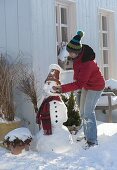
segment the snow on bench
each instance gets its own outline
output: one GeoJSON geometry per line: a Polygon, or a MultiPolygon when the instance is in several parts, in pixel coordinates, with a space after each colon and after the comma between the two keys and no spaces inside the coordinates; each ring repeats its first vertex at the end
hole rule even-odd
{"type": "Polygon", "coordinates": [[[108,117],[108,121],[109,123],[112,122],[112,111],[116,109],[117,109],[117,96],[114,96],[116,95],[112,92],[103,92],[102,95],[99,100],[96,107],[96,110],[100,110],[104,111],[108,110],[109,112],[108,117]]]}
{"type": "Polygon", "coordinates": [[[113,110],[117,109],[117,95],[116,97],[117,93],[117,80],[111,79],[107,80],[106,79],[106,83],[105,87],[106,85],[104,92],[103,91],[102,95],[99,100],[96,107],[96,110],[101,110],[105,111],[107,110],[109,111],[108,118],[108,122],[112,122],[112,110],[113,110]]]}

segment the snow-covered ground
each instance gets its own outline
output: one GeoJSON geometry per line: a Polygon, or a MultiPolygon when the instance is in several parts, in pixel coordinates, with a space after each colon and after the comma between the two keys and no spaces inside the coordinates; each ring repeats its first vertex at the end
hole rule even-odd
{"type": "MultiPolygon", "coordinates": [[[[76,140],[79,135],[82,135],[82,131],[77,134],[78,135],[73,135],[74,143],[72,146],[72,150],[70,152],[59,154],[51,152],[45,152],[45,153],[33,151],[26,151],[21,154],[16,156],[11,154],[9,151],[1,147],[0,148],[0,170],[117,170],[117,123],[108,123],[100,122],[98,125],[98,139],[99,145],[90,148],[86,150],[83,149],[84,141],[78,142],[76,140]]],[[[110,80],[106,82],[106,87],[108,87],[112,89],[117,89],[117,80],[110,80]]],[[[99,120],[107,122],[108,116],[108,114],[103,115],[105,114],[98,112],[96,114],[97,120],[99,120]]],[[[112,114],[113,120],[113,122],[117,122],[117,110],[114,110],[112,114]]],[[[101,103],[102,105],[105,100],[104,99],[101,103]]]]}
{"type": "MultiPolygon", "coordinates": [[[[91,148],[87,150],[82,149],[83,141],[79,142],[74,142],[73,147],[72,151],[67,153],[62,154],[48,153],[39,153],[32,151],[28,151],[24,152],[21,154],[16,156],[11,154],[8,150],[1,148],[0,149],[0,170],[117,170],[117,123],[100,123],[98,126],[98,135],[99,145],[91,148]]],[[[73,135],[74,141],[75,141],[77,135],[73,135]]]]}

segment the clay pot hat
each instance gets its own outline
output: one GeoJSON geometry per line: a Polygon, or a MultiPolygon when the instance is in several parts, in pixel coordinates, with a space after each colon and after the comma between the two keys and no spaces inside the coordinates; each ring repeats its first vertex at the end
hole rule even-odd
{"type": "Polygon", "coordinates": [[[47,81],[54,81],[58,84],[61,84],[60,80],[60,76],[61,70],[60,66],[56,64],[51,64],[49,67],[49,73],[46,80],[45,79],[45,83],[47,81]]]}

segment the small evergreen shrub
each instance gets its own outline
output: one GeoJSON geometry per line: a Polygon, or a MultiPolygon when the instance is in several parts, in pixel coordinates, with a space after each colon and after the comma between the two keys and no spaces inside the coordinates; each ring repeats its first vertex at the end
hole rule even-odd
{"type": "Polygon", "coordinates": [[[62,95],[62,99],[67,107],[68,113],[67,111],[68,117],[67,123],[66,121],[64,124],[66,126],[71,126],[75,125],[76,126],[80,126],[81,122],[81,118],[80,118],[78,106],[76,102],[76,98],[73,92],[72,91],[69,97],[68,97],[64,95],[62,95]]]}

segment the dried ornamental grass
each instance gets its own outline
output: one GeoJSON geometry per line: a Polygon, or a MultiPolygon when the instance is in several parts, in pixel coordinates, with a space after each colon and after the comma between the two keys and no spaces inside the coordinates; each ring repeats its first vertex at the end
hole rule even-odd
{"type": "Polygon", "coordinates": [[[38,111],[38,107],[37,105],[38,99],[36,85],[36,83],[33,71],[30,73],[27,72],[29,71],[24,71],[22,76],[19,82],[19,90],[23,92],[28,98],[32,103],[34,107],[35,113],[39,112],[38,111]]]}
{"type": "Polygon", "coordinates": [[[9,63],[6,57],[1,54],[0,59],[0,112],[2,113],[0,113],[2,117],[9,121],[10,121],[14,120],[15,108],[14,109],[13,96],[13,91],[14,81],[14,77],[15,75],[13,73],[13,65],[9,64],[9,63]]]}

